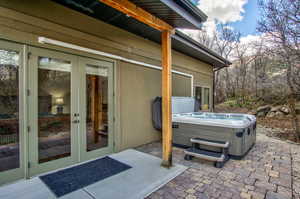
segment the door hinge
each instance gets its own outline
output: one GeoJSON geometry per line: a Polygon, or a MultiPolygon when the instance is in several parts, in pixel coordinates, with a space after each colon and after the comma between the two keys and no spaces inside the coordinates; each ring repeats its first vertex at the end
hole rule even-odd
{"type": "Polygon", "coordinates": [[[31,55],[31,53],[28,53],[27,58],[30,59],[31,55]]]}
{"type": "Polygon", "coordinates": [[[31,94],[30,90],[31,89],[27,89],[27,96],[30,96],[30,92],[31,94]]]}
{"type": "Polygon", "coordinates": [[[28,168],[30,168],[31,167],[31,163],[29,161],[28,163],[28,168]]]}
{"type": "Polygon", "coordinates": [[[31,129],[30,126],[27,126],[27,130],[29,133],[31,129]]]}

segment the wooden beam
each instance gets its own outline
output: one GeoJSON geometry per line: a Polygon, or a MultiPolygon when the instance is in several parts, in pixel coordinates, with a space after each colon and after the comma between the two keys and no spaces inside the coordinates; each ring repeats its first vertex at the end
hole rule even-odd
{"type": "Polygon", "coordinates": [[[162,20],[154,16],[148,12],[141,8],[137,6],[133,3],[128,0],[98,0],[101,2],[111,7],[116,9],[121,12],[129,16],[134,18],[139,21],[144,23],[158,30],[163,31],[169,31],[173,34],[175,33],[175,29],[173,27],[162,20]]]}
{"type": "Polygon", "coordinates": [[[171,103],[172,91],[172,87],[171,82],[172,84],[171,61],[171,33],[168,31],[164,31],[161,36],[162,40],[162,145],[163,157],[162,166],[167,167],[171,167],[172,165],[172,116],[171,103]]]}

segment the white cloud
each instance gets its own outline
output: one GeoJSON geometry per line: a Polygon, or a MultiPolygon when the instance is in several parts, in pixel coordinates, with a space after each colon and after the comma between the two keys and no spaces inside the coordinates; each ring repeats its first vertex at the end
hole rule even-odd
{"type": "Polygon", "coordinates": [[[208,35],[212,36],[217,30],[217,24],[215,20],[209,20],[203,24],[203,31],[206,31],[208,35]]]}
{"type": "Polygon", "coordinates": [[[272,36],[270,34],[264,33],[260,35],[248,35],[240,38],[240,43],[244,45],[256,45],[263,44],[263,47],[268,48],[274,47],[274,43],[272,41],[272,36]]]}
{"type": "MultiPolygon", "coordinates": [[[[243,55],[246,56],[250,56],[254,55],[257,51],[256,43],[258,44],[261,40],[262,39],[261,36],[257,35],[248,35],[240,38],[239,46],[239,50],[242,52],[244,51],[243,55]]],[[[236,49],[231,53],[230,60],[232,60],[233,61],[238,58],[238,53],[237,55],[236,49]]]]}
{"type": "MultiPolygon", "coordinates": [[[[271,48],[274,46],[272,42],[270,42],[270,35],[266,34],[262,34],[260,35],[248,35],[240,38],[240,42],[239,44],[241,49],[243,48],[246,50],[244,54],[246,56],[252,56],[256,54],[257,53],[259,49],[263,51],[267,49],[267,48],[271,48]]],[[[233,51],[231,59],[233,60],[236,58],[232,58],[237,55],[233,51]]]]}
{"type": "MultiPolygon", "coordinates": [[[[229,23],[239,21],[243,19],[243,15],[242,15],[245,11],[243,7],[249,1],[247,0],[201,0],[199,3],[198,8],[204,12],[208,17],[207,21],[203,24],[203,31],[207,31],[208,35],[213,35],[214,32],[217,31],[217,24],[221,23],[226,24],[224,23],[229,23]]],[[[229,27],[232,28],[234,27],[229,27]]]]}
{"type": "MultiPolygon", "coordinates": [[[[247,0],[200,0],[198,7],[201,10],[208,16],[207,20],[203,25],[202,31],[208,32],[206,33],[211,36],[217,31],[217,24],[222,23],[224,24],[227,23],[235,22],[243,19],[243,15],[242,15],[245,11],[243,7],[249,1],[247,0]]],[[[183,32],[185,32],[192,36],[198,35],[197,34],[198,30],[183,30],[183,32]]],[[[227,27],[232,29],[234,28],[232,27],[227,27]]]]}
{"type": "MultiPolygon", "coordinates": [[[[212,37],[217,31],[217,25],[222,24],[231,23],[243,20],[243,15],[245,12],[244,6],[247,4],[248,0],[199,0],[198,8],[204,12],[208,17],[207,21],[203,25],[202,32],[205,31],[208,36],[212,37]]],[[[246,54],[250,56],[254,54],[256,50],[253,44],[256,41],[260,41],[262,38],[262,36],[255,35],[248,35],[240,39],[240,45],[247,47],[247,52],[246,54]]],[[[199,35],[199,30],[191,30],[183,29],[182,31],[190,36],[198,41],[199,35]]],[[[224,27],[233,30],[234,28],[229,25],[224,27]]],[[[234,52],[230,59],[234,60],[234,52]]]]}
{"type": "Polygon", "coordinates": [[[201,0],[199,3],[198,7],[208,16],[208,21],[215,20],[218,22],[222,23],[235,22],[243,19],[243,15],[242,15],[245,11],[243,7],[248,1],[249,0],[201,0]]]}
{"type": "Polygon", "coordinates": [[[241,37],[240,39],[240,43],[244,45],[248,45],[254,42],[260,41],[261,40],[261,36],[259,35],[248,35],[244,37],[241,37]]]}

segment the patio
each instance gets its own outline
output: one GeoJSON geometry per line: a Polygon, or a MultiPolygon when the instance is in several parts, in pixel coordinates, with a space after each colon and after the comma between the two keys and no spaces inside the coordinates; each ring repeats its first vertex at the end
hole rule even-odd
{"type": "MultiPolygon", "coordinates": [[[[173,158],[174,162],[177,166],[167,169],[160,167],[161,150],[161,143],[157,142],[142,146],[136,149],[144,153],[137,152],[136,150],[128,150],[109,156],[115,159],[130,165],[134,168],[103,180],[66,195],[60,198],[142,198],[150,193],[153,193],[146,198],[150,199],[163,198],[163,199],[176,198],[196,199],[197,198],[237,198],[270,199],[279,199],[300,198],[300,154],[299,145],[294,144],[268,137],[263,134],[264,128],[258,127],[257,143],[243,160],[229,160],[222,169],[215,168],[212,163],[195,159],[188,161],[184,160],[183,149],[173,147],[173,158]]],[[[23,180],[0,188],[0,198],[18,198],[21,194],[23,198],[56,198],[53,194],[39,178],[36,177],[29,180],[23,180]]]]}
{"type": "MultiPolygon", "coordinates": [[[[184,160],[183,149],[173,147],[173,162],[189,167],[186,171],[149,196],[148,199],[155,199],[184,198],[188,199],[203,198],[233,198],[276,199],[286,199],[293,198],[292,194],[296,199],[300,198],[300,152],[299,145],[289,143],[268,137],[261,132],[265,129],[258,128],[257,143],[243,160],[229,160],[222,169],[215,168],[211,163],[197,160],[187,161],[184,160]]],[[[152,143],[138,148],[138,150],[160,157],[161,155],[161,147],[160,143],[152,143]]]]}

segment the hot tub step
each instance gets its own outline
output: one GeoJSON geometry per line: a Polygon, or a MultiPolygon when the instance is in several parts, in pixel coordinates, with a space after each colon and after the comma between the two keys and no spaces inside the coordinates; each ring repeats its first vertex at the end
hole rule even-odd
{"type": "Polygon", "coordinates": [[[212,161],[219,162],[224,162],[225,160],[225,155],[222,153],[215,152],[199,149],[193,148],[189,148],[184,151],[184,152],[186,155],[186,159],[190,159],[189,155],[195,157],[212,161]]]}
{"type": "Polygon", "coordinates": [[[217,147],[224,148],[228,148],[229,146],[229,142],[227,141],[215,141],[206,139],[198,138],[191,138],[191,143],[195,143],[204,145],[217,147]]]}

